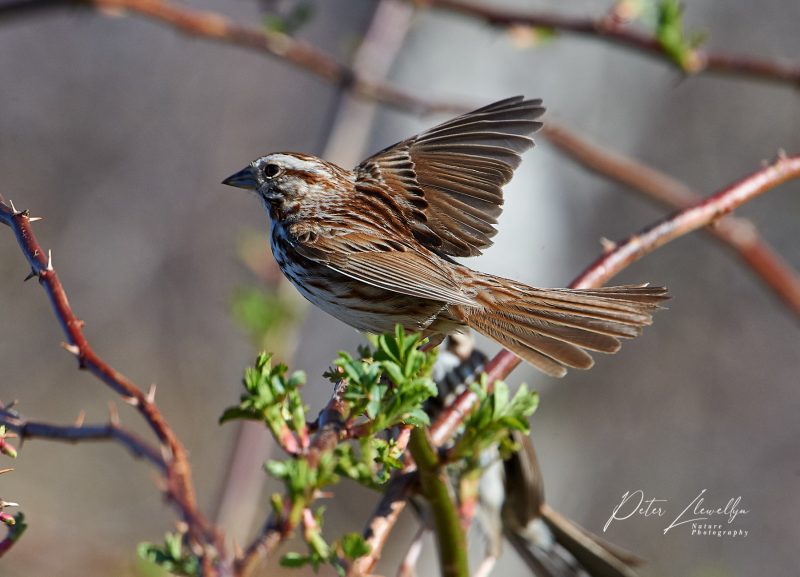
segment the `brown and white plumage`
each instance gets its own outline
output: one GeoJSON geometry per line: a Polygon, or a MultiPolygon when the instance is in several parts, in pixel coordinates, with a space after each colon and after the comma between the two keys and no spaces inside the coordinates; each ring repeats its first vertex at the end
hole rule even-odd
{"type": "Polygon", "coordinates": [[[662,287],[627,286],[585,290],[541,289],[475,271],[453,261],[450,257],[477,255],[490,244],[503,203],[502,189],[521,160],[520,154],[534,145],[529,135],[540,128],[541,101],[513,97],[468,113],[381,151],[350,172],[312,156],[294,153],[276,153],[259,158],[224,183],[258,191],[272,220],[271,245],[282,271],[309,301],[357,329],[377,333],[391,331],[396,323],[436,339],[468,326],[493,339],[549,375],[562,376],[568,367],[587,369],[593,364],[587,351],[616,352],[620,338],[636,337],[666,293],[662,287]]]}

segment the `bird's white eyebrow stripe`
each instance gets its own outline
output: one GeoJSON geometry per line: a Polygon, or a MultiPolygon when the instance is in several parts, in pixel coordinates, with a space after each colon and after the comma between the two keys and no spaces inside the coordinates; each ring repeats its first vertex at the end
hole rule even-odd
{"type": "Polygon", "coordinates": [[[293,170],[315,174],[328,174],[328,170],[319,162],[315,162],[298,158],[294,156],[282,154],[272,154],[261,158],[257,162],[259,165],[267,162],[274,162],[282,166],[288,170],[293,170]]]}

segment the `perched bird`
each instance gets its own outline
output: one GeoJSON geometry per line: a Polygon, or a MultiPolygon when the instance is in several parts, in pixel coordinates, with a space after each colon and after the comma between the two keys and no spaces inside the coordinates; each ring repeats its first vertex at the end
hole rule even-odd
{"type": "Polygon", "coordinates": [[[637,336],[652,320],[652,312],[667,295],[664,287],[622,286],[583,290],[538,288],[469,269],[450,258],[477,255],[490,244],[503,203],[502,189],[521,161],[520,154],[535,144],[529,135],[541,128],[542,102],[515,96],[467,113],[381,151],[349,171],[311,155],[295,153],[272,153],[257,159],[222,183],[256,191],[270,215],[272,252],[284,274],[309,301],[358,330],[376,333],[391,332],[396,324],[429,337],[433,343],[468,326],[494,340],[550,376],[564,376],[567,367],[589,369],[594,362],[586,350],[612,353],[620,349],[619,339],[637,336]]]}

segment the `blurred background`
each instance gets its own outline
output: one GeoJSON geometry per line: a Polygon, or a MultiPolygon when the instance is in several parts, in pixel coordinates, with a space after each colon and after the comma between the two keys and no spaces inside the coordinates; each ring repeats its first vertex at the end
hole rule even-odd
{"type": "MultiPolygon", "coordinates": [[[[354,349],[363,337],[279,287],[285,315],[280,336],[265,344],[251,337],[258,329],[236,320],[266,305],[260,287],[275,284],[267,240],[267,219],[254,197],[218,183],[260,154],[277,150],[304,151],[350,166],[368,154],[446,118],[442,115],[421,117],[373,106],[284,61],[240,48],[184,36],[151,21],[72,8],[0,19],[0,193],[45,219],[35,226],[98,353],[141,386],[158,383],[157,403],[190,451],[201,504],[243,542],[266,512],[266,498],[231,499],[226,480],[237,427],[216,425],[222,408],[238,400],[241,372],[263,345],[309,373],[307,399],[315,412],[330,394],[320,375],[339,349],[354,349]]],[[[642,576],[796,575],[800,476],[800,328],[797,317],[731,254],[703,232],[674,242],[626,270],[616,281],[666,284],[674,297],[645,334],[586,373],[574,371],[558,383],[521,366],[509,380],[530,383],[543,395],[532,425],[550,505],[598,534],[625,491],[642,490],[676,514],[705,488],[707,505],[721,506],[737,496],[748,513],[735,521],[747,538],[696,537],[681,529],[664,534],[665,519],[636,517],[614,523],[603,536],[647,559],[642,576]]],[[[357,57],[366,72],[426,98],[480,104],[517,94],[544,98],[547,116],[595,143],[664,170],[706,196],[757,168],[780,150],[800,152],[800,97],[795,86],[706,74],[685,79],[668,65],[595,39],[489,26],[474,19],[394,1],[346,0],[295,2],[196,0],[186,6],[214,10],[256,27],[272,14],[298,27],[293,34],[347,62],[357,57]]],[[[159,541],[175,520],[153,484],[154,473],[117,445],[103,443],[74,446],[30,440],[0,484],[0,496],[22,503],[30,528],[0,568],[1,575],[142,575],[149,571],[134,559],[137,542],[159,541]]],[[[667,212],[620,186],[590,174],[540,139],[509,185],[495,246],[469,266],[541,286],[563,286],[601,252],[600,238],[622,239],[667,212]]],[[[0,400],[18,399],[20,413],[31,419],[69,424],[83,410],[88,424],[107,420],[109,401],[119,401],[58,346],[63,339],[41,288],[21,281],[29,271],[9,230],[0,233],[0,400]]],[[[798,62],[800,5],[792,0],[698,0],[686,3],[686,28],[708,32],[708,48],[798,62]]],[[[789,263],[800,269],[800,183],[794,181],[739,210],[789,263]]],[[[346,485],[328,505],[328,532],[360,531],[376,497],[346,485]]],[[[598,17],[610,8],[609,0],[561,2],[503,0],[502,6],[598,17]]],[[[416,520],[406,515],[378,570],[392,575],[415,529],[416,520]]],[[[268,446],[251,438],[254,447],[238,475],[259,476],[268,446]]],[[[435,574],[435,555],[429,541],[418,574],[435,574]]],[[[522,570],[509,547],[495,572],[522,570]]],[[[123,405],[122,424],[144,433],[137,414],[123,405]]],[[[282,574],[272,562],[261,574],[282,574]]]]}

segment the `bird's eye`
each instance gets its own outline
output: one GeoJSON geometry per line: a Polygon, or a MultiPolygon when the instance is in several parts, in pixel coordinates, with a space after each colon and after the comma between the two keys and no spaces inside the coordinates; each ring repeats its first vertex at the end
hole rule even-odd
{"type": "Polygon", "coordinates": [[[269,179],[273,178],[281,172],[281,168],[276,164],[269,163],[265,166],[263,170],[264,176],[269,179]]]}

